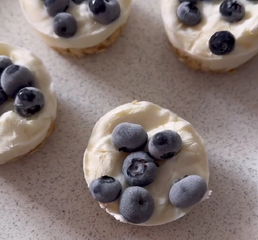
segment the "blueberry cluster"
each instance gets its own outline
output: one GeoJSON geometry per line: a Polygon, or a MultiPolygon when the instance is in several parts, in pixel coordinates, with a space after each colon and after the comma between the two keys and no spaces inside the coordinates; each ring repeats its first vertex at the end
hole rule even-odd
{"type": "MultiPolygon", "coordinates": [[[[197,6],[198,0],[179,0],[180,4],[177,9],[177,16],[180,21],[184,24],[188,26],[194,26],[200,23],[202,19],[201,13],[197,6]]],[[[211,37],[209,41],[209,47],[212,53],[216,55],[224,55],[228,54],[234,50],[235,44],[235,38],[233,34],[228,31],[221,31],[215,33],[211,37]]],[[[245,14],[245,9],[242,3],[235,0],[226,0],[221,3],[219,10],[222,18],[226,21],[230,23],[239,22],[244,18],[245,14]]]]}
{"type": "Polygon", "coordinates": [[[29,117],[36,113],[40,111],[44,106],[45,101],[43,93],[38,89],[34,87],[35,80],[34,76],[29,69],[23,66],[13,64],[12,60],[6,56],[0,56],[0,107],[4,103],[10,98],[14,99],[14,109],[20,116],[25,117],[29,117]]]}
{"type": "MultiPolygon", "coordinates": [[[[176,155],[182,148],[182,140],[179,134],[171,130],[165,130],[157,133],[148,140],[148,135],[141,125],[124,122],[115,127],[112,133],[111,139],[114,146],[120,151],[130,153],[125,159],[122,168],[122,172],[127,182],[130,186],[122,193],[122,186],[120,182],[112,177],[108,176],[104,176],[94,180],[90,185],[90,190],[93,197],[98,201],[104,203],[108,203],[116,201],[121,195],[119,209],[120,213],[127,221],[138,224],[145,222],[152,216],[155,206],[153,198],[149,192],[144,187],[152,183],[156,178],[158,171],[158,164],[156,160],[164,161],[169,159],[176,155]],[[147,152],[143,151],[146,146],[147,152]]],[[[168,195],[171,203],[178,208],[183,208],[191,206],[199,202],[207,191],[207,186],[205,182],[200,176],[192,175],[183,177],[172,186],[168,195]]]]}
{"type": "MultiPolygon", "coordinates": [[[[76,33],[78,28],[76,19],[69,13],[66,12],[70,4],[70,0],[43,0],[47,11],[48,15],[54,18],[53,23],[53,28],[56,35],[63,38],[69,38],[73,37],[76,33]]],[[[109,24],[116,20],[120,15],[121,10],[120,5],[117,0],[71,0],[76,4],[80,4],[84,2],[88,3],[89,10],[93,19],[98,22],[105,25],[109,24]]]]}

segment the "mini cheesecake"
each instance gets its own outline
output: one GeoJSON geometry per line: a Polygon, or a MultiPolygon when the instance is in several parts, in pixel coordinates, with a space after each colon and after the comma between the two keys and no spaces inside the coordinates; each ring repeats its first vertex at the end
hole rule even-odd
{"type": "Polygon", "coordinates": [[[19,0],[24,14],[31,25],[35,28],[42,38],[45,43],[60,53],[76,57],[81,57],[87,54],[99,53],[105,50],[115,42],[121,34],[129,16],[131,7],[131,0],[49,0],[19,0]]]}
{"type": "Polygon", "coordinates": [[[0,164],[2,164],[19,159],[24,156],[33,152],[39,148],[46,140],[53,130],[57,109],[57,103],[52,81],[51,77],[48,73],[42,61],[29,51],[21,48],[2,43],[0,43],[0,143],[0,164]]]}
{"type": "Polygon", "coordinates": [[[257,16],[258,6],[257,1],[230,0],[218,1],[212,1],[206,0],[202,1],[196,0],[191,0],[187,1],[181,0],[161,0],[162,16],[167,36],[170,43],[173,49],[181,61],[185,63],[193,69],[214,72],[228,72],[233,70],[245,63],[257,54],[258,50],[257,38],[258,32],[258,27],[257,16]]]}
{"type": "Polygon", "coordinates": [[[141,102],[135,101],[116,108],[104,115],[95,125],[83,158],[83,168],[87,184],[93,197],[105,211],[121,222],[146,226],[161,225],[175,220],[185,215],[198,203],[208,198],[211,193],[208,189],[209,177],[209,168],[205,148],[202,140],[190,123],[181,118],[171,111],[149,102],[141,102]]]}

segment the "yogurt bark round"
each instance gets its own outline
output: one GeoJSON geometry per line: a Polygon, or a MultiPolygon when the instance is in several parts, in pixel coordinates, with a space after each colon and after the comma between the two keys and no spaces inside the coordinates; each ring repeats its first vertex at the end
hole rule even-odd
{"type": "Polygon", "coordinates": [[[112,0],[108,1],[100,0],[78,1],[74,0],[55,0],[53,5],[48,5],[47,2],[52,2],[47,0],[19,0],[24,14],[31,25],[35,28],[42,38],[44,42],[54,49],[63,54],[64,54],[76,57],[81,57],[87,54],[92,54],[101,52],[105,50],[117,40],[126,24],[130,13],[131,5],[132,0],[112,0]],[[61,8],[56,10],[57,3],[61,8]]]}
{"type": "MultiPolygon", "coordinates": [[[[57,102],[51,77],[48,73],[42,61],[29,51],[18,47],[9,45],[4,43],[0,43],[0,59],[8,57],[12,63],[7,69],[1,69],[0,78],[1,76],[0,97],[1,101],[0,108],[0,164],[2,164],[19,159],[28,154],[30,154],[39,148],[46,140],[53,130],[56,117],[57,107],[57,102]],[[18,71],[22,69],[30,74],[34,80],[32,85],[24,86],[19,87],[19,82],[14,79],[13,75],[20,72],[18,71]],[[10,81],[14,84],[18,84],[18,92],[15,97],[8,97],[5,91],[9,90],[10,86],[5,84],[9,72],[10,81]],[[6,98],[2,99],[4,95],[6,98]]],[[[0,66],[2,61],[0,60],[0,66]]]]}
{"type": "Polygon", "coordinates": [[[224,1],[191,1],[182,3],[178,0],[173,1],[167,0],[161,0],[162,16],[167,36],[171,44],[173,49],[181,61],[185,63],[193,69],[214,72],[228,72],[233,70],[245,63],[257,54],[258,50],[258,46],[257,42],[258,36],[258,18],[257,13],[258,9],[258,5],[256,1],[234,1],[230,0],[224,1]],[[188,8],[189,11],[184,16],[184,13],[188,8]],[[192,18],[190,17],[189,12],[192,14],[192,18]]]}
{"type": "MultiPolygon", "coordinates": [[[[160,225],[176,220],[186,214],[194,207],[180,208],[173,206],[169,200],[169,192],[172,186],[179,180],[183,178],[187,175],[197,175],[203,178],[207,186],[209,181],[209,168],[205,148],[202,139],[196,132],[190,123],[181,118],[174,113],[150,102],[142,102],[134,101],[134,102],[123,105],[116,108],[104,115],[96,124],[92,132],[83,160],[83,168],[86,181],[89,187],[94,180],[104,176],[110,176],[117,180],[121,183],[123,193],[129,186],[122,172],[122,167],[125,159],[129,153],[118,151],[112,142],[112,133],[115,127],[120,123],[127,122],[141,125],[147,133],[149,139],[158,132],[165,130],[172,130],[176,132],[181,136],[182,142],[182,147],[179,153],[175,156],[167,160],[161,160],[157,161],[159,165],[157,175],[154,181],[150,184],[144,187],[151,195],[155,204],[154,212],[148,220],[137,225],[147,226],[160,225]]],[[[115,201],[110,203],[103,203],[99,202],[101,208],[118,220],[125,223],[132,223],[124,218],[120,212],[119,208],[121,197],[115,201]]],[[[207,199],[210,193],[207,190],[202,200],[207,199]]]]}

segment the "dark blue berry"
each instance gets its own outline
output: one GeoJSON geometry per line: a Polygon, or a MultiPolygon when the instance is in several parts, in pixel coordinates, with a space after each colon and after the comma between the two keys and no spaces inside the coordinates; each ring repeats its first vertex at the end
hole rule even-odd
{"type": "Polygon", "coordinates": [[[179,20],[183,23],[188,26],[194,26],[200,23],[202,18],[201,12],[200,12],[195,3],[196,2],[190,1],[192,2],[187,1],[189,2],[182,2],[178,7],[177,12],[177,16],[179,20]]]}
{"type": "Polygon", "coordinates": [[[88,0],[71,0],[76,4],[82,4],[80,3],[84,2],[88,0]]]}
{"type": "Polygon", "coordinates": [[[15,110],[20,116],[25,117],[29,117],[40,111],[44,106],[45,104],[45,99],[43,94],[39,89],[31,87],[27,87],[22,89],[21,89],[16,96],[14,103],[15,110]]]}
{"type": "Polygon", "coordinates": [[[69,0],[44,0],[44,1],[46,8],[47,12],[49,15],[49,16],[53,17],[57,15],[59,13],[64,12],[68,9],[69,5],[69,0]]]}
{"type": "Polygon", "coordinates": [[[116,0],[89,0],[89,9],[92,14],[92,17],[98,22],[105,25],[112,23],[114,21],[119,18],[121,10],[119,2],[116,0]]]}
{"type": "Polygon", "coordinates": [[[138,152],[135,152],[128,155],[123,164],[122,171],[125,178],[128,183],[129,184],[133,186],[146,186],[153,182],[155,179],[157,175],[157,170],[158,168],[156,164],[152,158],[146,153],[142,151],[138,152]]]}
{"type": "Polygon", "coordinates": [[[112,141],[114,145],[119,151],[128,152],[132,152],[141,150],[146,144],[148,140],[148,136],[146,132],[142,127],[141,125],[137,124],[130,123],[124,122],[125,123],[118,124],[114,129],[112,133],[112,141]]]}
{"type": "Polygon", "coordinates": [[[122,186],[120,182],[114,178],[109,176],[103,176],[99,178],[92,181],[89,188],[93,197],[93,198],[102,203],[109,203],[114,201],[119,198],[120,195],[122,190],[122,186]]]}
{"type": "Polygon", "coordinates": [[[203,197],[207,191],[207,185],[205,181],[202,177],[195,175],[189,175],[176,182],[171,188],[169,194],[169,198],[171,203],[175,206],[179,208],[186,208],[192,206],[197,203],[200,202],[203,197]]]}
{"type": "Polygon", "coordinates": [[[1,105],[5,102],[7,101],[8,97],[2,88],[0,88],[0,105],[1,105]]]}
{"type": "Polygon", "coordinates": [[[60,37],[64,38],[68,38],[72,37],[76,34],[77,30],[77,23],[75,19],[71,14],[67,13],[60,13],[56,15],[53,22],[53,26],[55,34],[60,37]]]}
{"type": "Polygon", "coordinates": [[[13,64],[11,59],[6,56],[2,55],[0,55],[0,77],[1,75],[5,69],[9,66],[13,64]]]}
{"type": "Polygon", "coordinates": [[[236,22],[240,21],[244,18],[245,14],[245,9],[242,3],[239,2],[235,0],[225,0],[220,6],[220,12],[224,19],[229,22],[232,23],[232,22],[236,22]]]}
{"type": "Polygon", "coordinates": [[[228,54],[234,50],[235,46],[235,39],[234,35],[230,32],[226,31],[220,31],[213,34],[209,41],[209,47],[212,53],[216,55],[224,55],[228,54]]]}
{"type": "Polygon", "coordinates": [[[16,94],[18,93],[21,88],[27,87],[34,86],[35,78],[34,76],[28,68],[18,65],[11,65],[5,69],[1,76],[1,85],[3,89],[8,96],[12,98],[15,98],[16,94]]]}
{"type": "Polygon", "coordinates": [[[137,224],[145,222],[150,219],[154,211],[155,205],[154,201],[150,193],[145,189],[141,187],[128,187],[123,193],[120,200],[119,210],[121,215],[129,222],[137,224]]]}
{"type": "Polygon", "coordinates": [[[170,130],[165,130],[161,132],[159,132],[156,134],[149,140],[148,145],[148,150],[151,156],[152,156],[157,159],[161,159],[163,160],[171,158],[174,156],[181,150],[182,146],[182,140],[180,136],[177,132],[170,130]]]}

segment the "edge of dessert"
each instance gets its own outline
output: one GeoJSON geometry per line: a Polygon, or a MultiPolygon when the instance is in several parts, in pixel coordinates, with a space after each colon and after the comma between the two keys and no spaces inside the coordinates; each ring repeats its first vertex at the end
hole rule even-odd
{"type": "MultiPolygon", "coordinates": [[[[119,208],[119,212],[126,222],[134,224],[143,224],[151,218],[155,208],[155,202],[150,192],[144,188],[154,182],[159,173],[159,167],[166,161],[173,161],[175,156],[181,151],[183,143],[180,135],[175,131],[167,129],[159,132],[150,137],[141,125],[129,122],[121,122],[113,130],[111,136],[111,141],[117,152],[123,152],[127,154],[124,158],[122,165],[121,171],[127,184],[124,190],[120,181],[116,178],[105,174],[89,182],[86,180],[92,196],[95,200],[99,202],[101,207],[114,202],[118,200],[119,208]]],[[[202,177],[195,174],[190,174],[177,179],[171,186],[170,190],[168,191],[167,196],[171,204],[175,207],[183,210],[189,208],[202,201],[209,198],[211,193],[206,182],[202,177]]],[[[107,209],[105,210],[119,220],[121,220],[111,213],[107,209]]],[[[102,168],[101,172],[106,172],[102,168]]],[[[94,172],[94,169],[89,170],[94,172]]]]}

